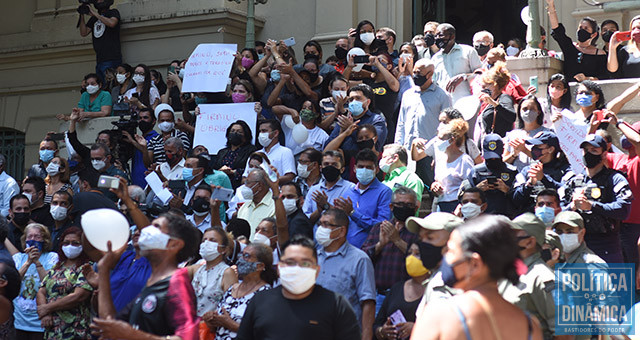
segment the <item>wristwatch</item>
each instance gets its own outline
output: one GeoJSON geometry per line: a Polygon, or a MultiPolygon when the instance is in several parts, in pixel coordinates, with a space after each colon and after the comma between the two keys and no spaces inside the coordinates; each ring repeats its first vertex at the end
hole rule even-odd
{"type": "Polygon", "coordinates": [[[322,207],[323,211],[325,211],[329,209],[330,207],[328,203],[325,203],[322,207]]]}

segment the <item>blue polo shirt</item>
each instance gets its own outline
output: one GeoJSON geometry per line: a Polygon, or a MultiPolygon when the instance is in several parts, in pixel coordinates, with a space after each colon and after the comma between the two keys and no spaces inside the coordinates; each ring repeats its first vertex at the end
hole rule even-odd
{"type": "Polygon", "coordinates": [[[345,196],[350,198],[353,204],[353,212],[350,218],[350,222],[347,240],[356,247],[360,248],[364,242],[372,226],[385,220],[391,220],[391,211],[389,207],[392,197],[392,190],[388,187],[380,182],[376,177],[370,185],[362,193],[357,184],[345,192],[345,196]]]}

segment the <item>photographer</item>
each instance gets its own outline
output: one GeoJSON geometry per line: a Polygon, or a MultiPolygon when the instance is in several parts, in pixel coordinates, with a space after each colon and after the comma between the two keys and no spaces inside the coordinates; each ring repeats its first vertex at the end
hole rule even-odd
{"type": "Polygon", "coordinates": [[[580,145],[583,150],[583,159],[586,169],[586,173],[575,176],[564,185],[560,191],[562,202],[563,210],[577,211],[583,218],[586,231],[584,239],[588,247],[608,263],[624,263],[619,236],[621,222],[627,218],[630,212],[633,196],[626,178],[620,173],[605,166],[607,143],[600,135],[589,134],[580,145]]]}
{"type": "Polygon", "coordinates": [[[79,23],[80,33],[83,38],[93,32],[92,38],[93,46],[96,53],[96,72],[102,81],[104,79],[104,73],[107,68],[115,68],[122,63],[122,59],[120,43],[120,12],[116,9],[108,9],[113,4],[113,0],[78,0],[81,4],[77,10],[80,14],[79,23]],[[90,15],[91,17],[85,24],[85,14],[90,15]],[[93,4],[95,8],[89,5],[93,4]]]}

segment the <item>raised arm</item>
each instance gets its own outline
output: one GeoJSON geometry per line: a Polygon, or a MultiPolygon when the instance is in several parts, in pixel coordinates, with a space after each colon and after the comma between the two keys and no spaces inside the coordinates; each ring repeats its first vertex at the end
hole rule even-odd
{"type": "Polygon", "coordinates": [[[613,99],[606,105],[607,109],[611,111],[615,114],[618,114],[624,105],[630,101],[640,93],[640,81],[627,89],[621,94],[613,99]]]}
{"type": "Polygon", "coordinates": [[[550,21],[551,29],[555,29],[559,26],[559,22],[558,17],[556,12],[554,0],[546,0],[548,9],[548,13],[550,21]]]}

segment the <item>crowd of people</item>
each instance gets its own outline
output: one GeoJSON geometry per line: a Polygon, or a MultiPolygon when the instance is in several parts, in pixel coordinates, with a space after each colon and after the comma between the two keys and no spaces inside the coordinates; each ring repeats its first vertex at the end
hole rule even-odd
{"type": "Polygon", "coordinates": [[[457,41],[455,26],[428,21],[423,34],[400,44],[394,30],[364,19],[338,39],[330,57],[314,39],[304,43],[302,59],[283,41],[259,42],[236,53],[226,93],[182,93],[186,59],[170,61],[166,75],[143,64],[123,64],[119,46],[119,14],[107,0],[98,0],[79,21],[82,36],[92,34],[97,56],[96,72],[85,75],[78,106],[56,118],[70,122],[64,135],[46,134],[39,146],[39,161],[17,180],[6,174],[7,158],[0,158],[0,339],[141,339],[159,335],[168,339],[472,339],[571,339],[555,332],[554,265],[568,263],[634,263],[637,267],[640,231],[639,172],[640,123],[625,122],[617,116],[625,104],[640,94],[640,82],[607,102],[597,79],[639,77],[640,16],[632,19],[627,43],[615,21],[580,20],[574,41],[558,21],[553,0],[547,0],[552,36],[563,51],[547,51],[545,31],[539,49],[545,54],[565,60],[563,72],[550,76],[546,91],[523,86],[517,75],[508,70],[506,60],[526,55],[529,48],[518,37],[500,45],[487,30],[475,33],[471,46],[457,41]],[[200,116],[199,104],[255,102],[256,126],[238,119],[226,128],[226,146],[215,153],[194,142],[195,124],[200,116]],[[96,250],[84,234],[82,216],[87,211],[106,208],[121,212],[130,223],[130,241],[120,249],[96,250]],[[580,172],[570,165],[554,125],[566,117],[585,122],[586,138],[578,142],[583,155],[580,172]],[[78,123],[94,118],[119,115],[135,116],[136,132],[123,128],[100,131],[91,147],[78,141],[78,123]],[[146,178],[153,172],[170,192],[169,199],[151,189],[146,178]],[[303,126],[308,136],[303,143],[294,139],[290,121],[303,126]],[[477,109],[455,109],[472,97],[477,99],[477,109]],[[568,86],[571,81],[580,82],[574,94],[568,86]],[[116,184],[102,185],[112,177],[116,184]]]}

